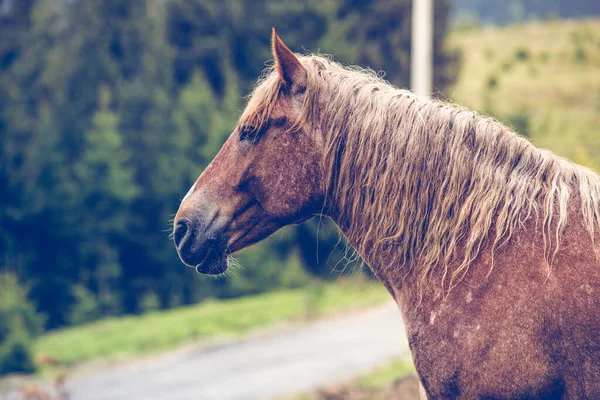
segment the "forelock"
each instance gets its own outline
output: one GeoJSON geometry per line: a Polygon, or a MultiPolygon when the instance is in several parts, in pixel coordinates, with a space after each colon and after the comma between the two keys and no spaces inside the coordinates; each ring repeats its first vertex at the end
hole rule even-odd
{"type": "Polygon", "coordinates": [[[278,100],[281,92],[282,85],[276,72],[273,67],[268,67],[258,80],[253,90],[249,96],[247,104],[242,114],[239,119],[238,124],[247,124],[259,128],[267,123],[269,116],[278,100]]]}

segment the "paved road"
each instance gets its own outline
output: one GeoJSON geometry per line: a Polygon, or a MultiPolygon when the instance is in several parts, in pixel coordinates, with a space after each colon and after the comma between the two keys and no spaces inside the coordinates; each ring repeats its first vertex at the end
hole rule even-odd
{"type": "Polygon", "coordinates": [[[246,400],[271,398],[314,388],[349,378],[372,369],[408,352],[401,316],[394,303],[363,312],[248,340],[234,344],[176,356],[158,363],[152,363],[119,369],[71,381],[69,385],[73,400],[161,399],[178,400],[188,399],[201,400],[246,400]]]}

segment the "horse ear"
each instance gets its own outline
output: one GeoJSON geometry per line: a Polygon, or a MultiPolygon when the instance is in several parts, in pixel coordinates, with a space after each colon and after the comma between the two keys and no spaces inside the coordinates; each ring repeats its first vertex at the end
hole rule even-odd
{"type": "Polygon", "coordinates": [[[305,87],[307,78],[307,72],[293,52],[286,46],[277,34],[274,27],[272,33],[272,51],[275,62],[275,67],[283,84],[290,87],[305,87]]]}

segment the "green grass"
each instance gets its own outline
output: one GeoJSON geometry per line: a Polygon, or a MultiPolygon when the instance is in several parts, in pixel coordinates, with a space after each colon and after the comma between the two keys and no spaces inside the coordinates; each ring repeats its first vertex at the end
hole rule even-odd
{"type": "Polygon", "coordinates": [[[411,358],[407,358],[398,360],[376,369],[368,374],[360,377],[357,379],[357,383],[360,387],[370,389],[377,389],[390,386],[397,380],[411,374],[416,374],[411,358]]]}
{"type": "Polygon", "coordinates": [[[389,294],[377,283],[354,280],[295,290],[275,292],[225,301],[207,301],[197,305],[181,307],[176,309],[149,313],[139,316],[109,318],[93,323],[47,333],[38,338],[34,347],[35,353],[55,357],[64,365],[100,358],[115,359],[127,359],[146,354],[168,350],[193,341],[229,337],[236,337],[286,321],[304,319],[329,313],[376,304],[389,298],[389,294]]]}
{"type": "Polygon", "coordinates": [[[499,28],[492,28],[455,32],[449,38],[449,47],[461,50],[462,60],[458,80],[447,92],[448,97],[462,105],[493,116],[519,130],[519,124],[511,123],[511,116],[518,115],[527,117],[528,132],[531,139],[537,146],[550,149],[556,153],[600,172],[600,19],[527,23],[499,28]]]}
{"type": "Polygon", "coordinates": [[[384,398],[382,396],[388,388],[392,387],[397,380],[412,375],[417,375],[409,354],[402,358],[389,363],[374,370],[366,374],[343,383],[334,383],[329,387],[301,393],[281,398],[281,400],[320,400],[344,398],[350,393],[354,393],[359,398],[384,398]]]}

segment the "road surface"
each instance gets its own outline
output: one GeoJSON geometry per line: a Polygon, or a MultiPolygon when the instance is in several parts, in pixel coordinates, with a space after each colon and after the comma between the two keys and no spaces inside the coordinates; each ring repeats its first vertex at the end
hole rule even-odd
{"type": "Polygon", "coordinates": [[[73,400],[115,400],[119,399],[174,400],[235,400],[267,399],[312,389],[356,376],[407,353],[408,347],[400,314],[395,304],[388,304],[358,313],[247,340],[234,344],[180,355],[159,363],[140,365],[135,368],[122,368],[70,381],[68,386],[73,400]]]}

